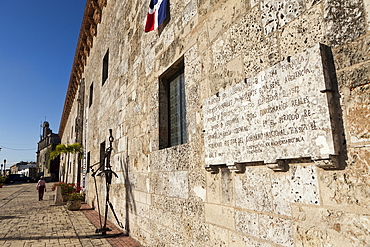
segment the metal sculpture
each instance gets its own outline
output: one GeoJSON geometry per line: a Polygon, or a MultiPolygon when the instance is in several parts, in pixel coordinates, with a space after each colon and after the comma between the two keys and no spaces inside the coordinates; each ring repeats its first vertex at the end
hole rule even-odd
{"type": "Polygon", "coordinates": [[[118,226],[124,229],[123,224],[119,220],[116,214],[112,204],[109,198],[110,187],[112,180],[113,174],[117,179],[118,176],[112,169],[110,162],[111,153],[113,149],[112,144],[114,140],[112,133],[112,129],[109,129],[110,134],[109,139],[109,147],[105,150],[104,157],[105,158],[89,167],[93,170],[91,175],[94,179],[96,193],[100,225],[100,229],[96,229],[95,233],[101,233],[101,236],[105,237],[109,237],[119,235],[115,234],[107,235],[107,231],[113,231],[107,227],[107,222],[108,212],[109,206],[117,222],[118,226]],[[106,191],[105,206],[104,225],[101,220],[100,206],[97,187],[96,180],[96,176],[105,176],[106,191]],[[93,167],[99,165],[95,172],[93,167]]]}

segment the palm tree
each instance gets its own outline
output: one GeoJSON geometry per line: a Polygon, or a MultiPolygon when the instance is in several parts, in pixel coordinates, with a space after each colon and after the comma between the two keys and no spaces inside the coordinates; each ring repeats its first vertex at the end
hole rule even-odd
{"type": "Polygon", "coordinates": [[[59,156],[60,154],[65,153],[77,153],[82,152],[82,147],[80,143],[76,143],[68,145],[62,144],[58,144],[55,149],[51,152],[50,153],[50,160],[53,160],[59,156]]]}
{"type": "MultiPolygon", "coordinates": [[[[65,153],[63,154],[74,153],[82,153],[82,147],[80,143],[76,143],[68,145],[62,144],[58,144],[54,150],[50,152],[48,162],[48,169],[50,169],[50,165],[51,161],[52,160],[56,159],[60,154],[65,153]]],[[[79,157],[80,158],[81,158],[80,154],[79,157]]]]}

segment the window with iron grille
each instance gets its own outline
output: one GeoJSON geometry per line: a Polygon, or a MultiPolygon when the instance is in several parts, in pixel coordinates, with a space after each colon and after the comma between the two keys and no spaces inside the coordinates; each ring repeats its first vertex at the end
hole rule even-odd
{"type": "Polygon", "coordinates": [[[159,147],[160,149],[187,143],[186,114],[185,86],[184,73],[184,66],[183,59],[182,59],[176,63],[160,77],[159,84],[159,125],[160,129],[159,138],[159,147]]]}

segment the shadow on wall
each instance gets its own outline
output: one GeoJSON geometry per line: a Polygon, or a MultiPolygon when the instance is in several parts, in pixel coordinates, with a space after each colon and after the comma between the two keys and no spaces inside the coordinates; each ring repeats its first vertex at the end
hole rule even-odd
{"type": "Polygon", "coordinates": [[[135,213],[136,213],[136,207],[130,179],[129,174],[129,163],[128,148],[127,146],[126,154],[124,158],[120,160],[120,165],[123,172],[124,179],[125,193],[125,228],[128,235],[130,232],[130,221],[129,214],[130,212],[135,213]]]}
{"type": "Polygon", "coordinates": [[[343,119],[343,110],[340,101],[341,95],[340,95],[338,82],[334,60],[334,58],[331,47],[321,44],[320,45],[321,55],[322,59],[322,63],[324,67],[324,73],[326,88],[326,90],[321,91],[321,93],[326,93],[328,101],[330,106],[329,110],[333,132],[334,141],[337,155],[336,159],[337,165],[337,169],[343,170],[347,167],[346,160],[348,160],[347,151],[346,139],[345,135],[343,119]]]}

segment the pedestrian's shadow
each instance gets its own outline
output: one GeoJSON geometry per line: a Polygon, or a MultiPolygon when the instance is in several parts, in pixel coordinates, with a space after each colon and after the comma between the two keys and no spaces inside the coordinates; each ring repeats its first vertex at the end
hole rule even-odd
{"type": "Polygon", "coordinates": [[[12,219],[17,218],[24,218],[26,217],[12,216],[0,216],[0,220],[12,219]]]}

